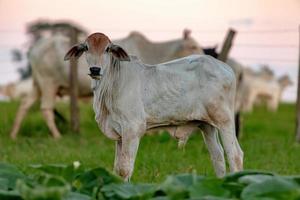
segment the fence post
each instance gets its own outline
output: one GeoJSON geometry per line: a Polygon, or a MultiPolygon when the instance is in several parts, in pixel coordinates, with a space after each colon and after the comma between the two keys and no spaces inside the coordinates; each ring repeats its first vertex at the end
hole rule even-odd
{"type": "MultiPolygon", "coordinates": [[[[235,37],[236,31],[230,28],[225,39],[223,43],[223,44],[222,48],[218,57],[218,59],[224,62],[226,62],[229,55],[230,49],[231,49],[234,37],[235,37]]],[[[237,138],[239,138],[240,135],[241,119],[240,111],[239,110],[236,114],[235,112],[235,130],[237,138]]]]}
{"type": "MultiPolygon", "coordinates": [[[[71,126],[71,130],[76,133],[79,133],[79,127],[80,123],[79,116],[79,111],[77,98],[78,96],[78,63],[76,59],[72,58],[71,57],[70,64],[69,80],[70,88],[70,112],[71,126]]],[[[76,29],[72,27],[71,29],[70,27],[70,40],[71,46],[72,46],[78,43],[78,33],[76,29]]]]}
{"type": "Polygon", "coordinates": [[[237,32],[232,29],[229,29],[229,30],[223,44],[222,48],[218,57],[218,59],[224,62],[228,61],[227,60],[228,54],[229,56],[229,52],[231,48],[234,37],[236,33],[237,32]]]}
{"type": "MultiPolygon", "coordinates": [[[[224,62],[226,62],[231,48],[234,37],[235,37],[236,31],[230,28],[225,39],[220,53],[218,57],[218,59],[224,62]]],[[[237,138],[239,138],[240,135],[241,119],[240,111],[236,112],[234,117],[235,127],[235,133],[237,138]]]]}
{"type": "Polygon", "coordinates": [[[299,142],[300,142],[300,24],[298,28],[299,36],[299,48],[298,52],[299,56],[298,54],[299,59],[298,62],[298,79],[297,92],[296,109],[296,141],[299,142]]]}

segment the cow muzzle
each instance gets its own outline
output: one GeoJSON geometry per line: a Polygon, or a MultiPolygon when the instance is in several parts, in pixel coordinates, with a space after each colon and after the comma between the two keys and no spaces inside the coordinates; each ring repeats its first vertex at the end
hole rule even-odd
{"type": "Polygon", "coordinates": [[[90,74],[87,74],[93,79],[100,80],[101,76],[103,75],[102,72],[101,67],[95,66],[89,68],[90,70],[90,74]]]}

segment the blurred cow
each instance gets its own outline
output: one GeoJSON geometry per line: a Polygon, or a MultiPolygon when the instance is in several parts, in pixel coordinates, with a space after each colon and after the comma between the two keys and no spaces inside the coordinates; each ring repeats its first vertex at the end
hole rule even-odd
{"type": "MultiPolygon", "coordinates": [[[[41,110],[49,128],[54,138],[59,138],[61,135],[55,124],[53,110],[55,102],[55,95],[61,95],[68,94],[69,88],[69,72],[70,68],[68,63],[63,62],[63,57],[69,46],[69,39],[62,35],[56,34],[56,35],[41,39],[35,43],[29,54],[29,59],[32,66],[33,82],[33,90],[25,98],[22,102],[19,108],[11,134],[10,134],[12,138],[16,138],[18,132],[22,121],[31,105],[39,98],[41,99],[41,110]]],[[[166,42],[151,42],[141,34],[133,31],[128,37],[115,41],[115,43],[123,46],[129,54],[137,54],[143,62],[150,64],[154,64],[193,54],[202,54],[203,52],[201,48],[197,43],[190,35],[190,31],[185,30],[182,38],[166,42]]],[[[81,96],[91,95],[90,81],[86,71],[86,62],[79,58],[78,80],[79,94],[81,96]]]]}
{"type": "Polygon", "coordinates": [[[280,102],[282,94],[285,88],[293,84],[291,80],[288,75],[284,75],[277,79],[274,76],[272,79],[264,74],[260,75],[259,74],[253,75],[248,74],[244,76],[243,96],[243,103],[242,107],[243,111],[247,112],[251,112],[253,109],[254,104],[258,101],[260,104],[262,100],[266,100],[267,105],[268,109],[272,111],[276,111],[280,102]]]}
{"type": "Polygon", "coordinates": [[[270,69],[270,67],[266,65],[264,65],[257,71],[256,71],[248,67],[244,67],[243,72],[245,76],[250,76],[259,77],[267,81],[272,80],[275,78],[275,75],[272,69],[270,69]]]}
{"type": "MultiPolygon", "coordinates": [[[[27,96],[22,101],[15,119],[13,128],[11,134],[10,134],[12,138],[16,138],[18,132],[22,121],[28,111],[28,110],[37,99],[41,99],[41,109],[46,122],[54,138],[60,138],[60,133],[57,128],[54,119],[54,112],[53,112],[56,96],[68,93],[69,83],[68,79],[69,75],[69,68],[67,63],[63,62],[63,51],[69,47],[69,40],[65,37],[61,35],[57,35],[49,37],[40,39],[31,49],[29,56],[29,60],[32,68],[33,88],[27,96]]],[[[85,71],[79,68],[78,76],[79,88],[79,95],[83,96],[91,94],[90,87],[90,82],[85,71]]],[[[86,66],[86,63],[83,59],[79,60],[79,65],[86,66]]]]}
{"type": "Polygon", "coordinates": [[[13,100],[19,99],[25,97],[32,89],[33,80],[30,78],[23,80],[14,83],[10,83],[6,85],[0,86],[0,94],[2,94],[4,96],[8,97],[8,99],[13,100]]]}
{"type": "Polygon", "coordinates": [[[164,42],[153,42],[146,38],[145,36],[138,32],[131,32],[129,36],[123,39],[112,41],[116,44],[120,46],[130,54],[135,55],[141,59],[144,63],[151,64],[155,64],[168,61],[174,59],[179,58],[193,54],[204,54],[203,50],[197,42],[190,36],[191,32],[188,30],[184,30],[182,38],[177,39],[164,42]]]}

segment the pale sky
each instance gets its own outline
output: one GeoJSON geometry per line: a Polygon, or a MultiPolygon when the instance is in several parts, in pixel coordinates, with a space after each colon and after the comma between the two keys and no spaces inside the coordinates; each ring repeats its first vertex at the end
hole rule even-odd
{"type": "Polygon", "coordinates": [[[140,31],[153,41],[159,41],[177,38],[182,36],[182,29],[187,28],[192,29],[192,36],[203,46],[221,44],[228,28],[233,26],[238,32],[230,56],[244,64],[256,68],[261,64],[269,64],[279,76],[287,72],[295,82],[294,87],[289,88],[284,94],[284,100],[295,100],[298,52],[298,27],[300,23],[300,0],[173,0],[89,0],[0,0],[0,84],[14,81],[19,78],[16,72],[17,65],[11,62],[10,49],[15,48],[25,48],[28,39],[24,32],[26,24],[37,19],[60,20],[71,20],[78,23],[90,32],[100,31],[105,33],[112,39],[124,37],[132,30],[140,31]],[[266,46],[257,48],[257,44],[266,46]],[[269,47],[273,45],[280,47],[269,47]],[[268,30],[275,30],[269,33],[268,30]]]}

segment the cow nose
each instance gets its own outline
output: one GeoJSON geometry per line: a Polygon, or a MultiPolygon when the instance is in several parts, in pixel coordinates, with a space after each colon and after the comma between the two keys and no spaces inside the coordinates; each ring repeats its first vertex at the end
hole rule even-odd
{"type": "Polygon", "coordinates": [[[96,79],[100,79],[101,75],[101,67],[98,67],[94,66],[89,68],[90,70],[90,74],[88,74],[91,78],[96,79]]]}
{"type": "Polygon", "coordinates": [[[99,67],[97,67],[93,66],[95,67],[90,67],[90,75],[95,76],[100,76],[101,68],[99,67]]]}

